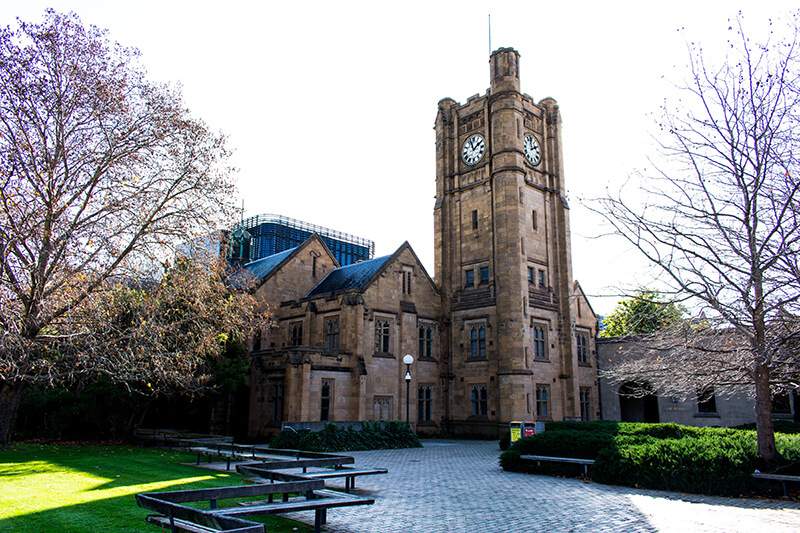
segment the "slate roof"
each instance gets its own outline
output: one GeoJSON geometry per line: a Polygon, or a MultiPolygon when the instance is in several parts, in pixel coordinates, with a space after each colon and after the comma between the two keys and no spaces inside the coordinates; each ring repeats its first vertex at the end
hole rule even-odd
{"type": "Polygon", "coordinates": [[[311,297],[326,294],[334,293],[348,289],[362,289],[393,255],[388,255],[382,257],[345,266],[335,269],[328,274],[320,283],[311,290],[307,297],[311,297]]]}
{"type": "Polygon", "coordinates": [[[298,248],[295,247],[276,254],[247,263],[242,269],[243,271],[247,272],[259,281],[265,278],[278,266],[298,248]]]}

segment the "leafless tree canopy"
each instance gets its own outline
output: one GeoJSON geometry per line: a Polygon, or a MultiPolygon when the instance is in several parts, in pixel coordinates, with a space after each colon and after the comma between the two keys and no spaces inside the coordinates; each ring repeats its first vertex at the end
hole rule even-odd
{"type": "Polygon", "coordinates": [[[674,293],[699,307],[720,331],[708,334],[695,332],[691,350],[675,336],[663,335],[661,341],[676,342],[675,348],[654,343],[650,359],[652,376],[697,369],[696,375],[724,383],[749,378],[756,388],[759,449],[765,457],[775,452],[762,447],[761,427],[771,426],[770,387],[794,387],[798,383],[785,370],[786,350],[800,332],[800,281],[800,220],[798,216],[800,177],[798,161],[800,142],[800,80],[796,17],[788,38],[757,44],[746,38],[741,17],[731,21],[730,53],[723,61],[707,62],[701,47],[690,45],[691,74],[680,101],[665,104],[660,128],[663,135],[661,165],[654,174],[637,176],[641,187],[636,198],[622,193],[602,199],[599,209],[617,232],[659,268],[674,293]],[[673,355],[659,360],[665,349],[673,355]]]}
{"type": "MultiPolygon", "coordinates": [[[[685,320],[673,323],[654,333],[621,339],[615,346],[613,361],[603,361],[605,368],[600,375],[612,386],[617,388],[625,384],[641,384],[646,386],[629,389],[629,395],[642,396],[654,393],[653,386],[659,395],[695,400],[700,392],[712,386],[717,397],[736,395],[755,395],[752,346],[746,337],[734,329],[717,322],[685,320]]],[[[776,345],[771,350],[771,382],[773,394],[783,393],[800,387],[800,359],[797,355],[800,347],[795,321],[788,316],[783,319],[772,322],[767,331],[768,340],[776,345]]]]}

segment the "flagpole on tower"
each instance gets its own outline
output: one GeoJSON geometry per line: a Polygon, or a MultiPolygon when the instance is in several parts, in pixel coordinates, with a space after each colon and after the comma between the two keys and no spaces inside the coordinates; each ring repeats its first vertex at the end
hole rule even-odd
{"type": "Polygon", "coordinates": [[[488,29],[489,49],[489,54],[490,56],[492,52],[491,37],[491,14],[489,14],[488,17],[488,29]]]}

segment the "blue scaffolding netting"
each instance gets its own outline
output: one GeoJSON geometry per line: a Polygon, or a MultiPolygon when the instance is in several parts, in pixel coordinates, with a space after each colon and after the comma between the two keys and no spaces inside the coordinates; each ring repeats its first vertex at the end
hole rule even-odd
{"type": "Polygon", "coordinates": [[[243,228],[251,235],[251,239],[243,243],[242,256],[250,262],[279,253],[295,247],[301,244],[316,232],[322,239],[333,254],[341,266],[348,265],[361,260],[368,260],[373,258],[375,245],[373,241],[365,239],[342,232],[279,215],[265,214],[246,218],[233,229],[243,228]]]}

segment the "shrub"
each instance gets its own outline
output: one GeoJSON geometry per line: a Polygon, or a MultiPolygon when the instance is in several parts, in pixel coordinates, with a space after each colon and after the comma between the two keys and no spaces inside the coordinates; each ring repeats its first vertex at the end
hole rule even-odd
{"type": "Polygon", "coordinates": [[[503,451],[507,450],[511,443],[510,441],[511,437],[510,432],[506,432],[501,435],[501,436],[499,440],[499,446],[502,451],[503,451]]]}
{"type": "Polygon", "coordinates": [[[281,432],[271,439],[269,446],[276,449],[299,449],[300,443],[304,435],[311,432],[308,430],[302,430],[298,431],[294,430],[287,430],[281,432]]]}
{"type": "Polygon", "coordinates": [[[744,493],[753,485],[752,473],[759,462],[754,439],[752,435],[728,436],[706,433],[692,437],[659,439],[648,436],[638,442],[630,436],[625,436],[599,452],[592,473],[593,479],[602,483],[633,486],[641,486],[646,488],[734,496],[744,493]]]}
{"type": "MultiPolygon", "coordinates": [[[[773,423],[775,433],[792,434],[800,434],[800,423],[786,420],[775,420],[773,423]]],[[[755,430],[756,428],[755,422],[738,426],[733,429],[738,429],[755,430]]]]}
{"type": "Polygon", "coordinates": [[[520,455],[540,455],[549,456],[594,459],[598,451],[612,442],[614,437],[613,433],[604,430],[592,431],[585,428],[558,430],[552,430],[548,428],[545,432],[532,436],[519,439],[500,456],[500,466],[506,470],[520,472],[562,475],[573,475],[577,473],[583,473],[583,466],[566,463],[556,463],[544,462],[539,465],[533,462],[519,459],[520,455]]]}
{"type": "Polygon", "coordinates": [[[294,449],[306,451],[328,452],[421,447],[420,439],[411,430],[408,424],[396,421],[380,422],[363,421],[361,430],[354,430],[350,427],[343,429],[332,423],[328,423],[321,431],[313,432],[305,429],[299,432],[291,431],[283,431],[270,441],[270,448],[289,449],[294,449]]]}
{"type": "MultiPolygon", "coordinates": [[[[543,462],[539,467],[535,462],[519,460],[520,455],[539,455],[595,459],[595,464],[590,468],[591,478],[603,483],[667,490],[734,496],[756,489],[760,492],[777,492],[780,486],[756,481],[750,476],[756,469],[766,471],[765,465],[758,454],[755,431],[721,428],[702,428],[665,424],[611,423],[588,422],[584,423],[548,423],[546,432],[519,440],[500,456],[500,464],[505,470],[533,473],[578,476],[583,474],[583,467],[579,465],[543,462]]],[[[800,435],[776,434],[776,444],[780,455],[778,473],[800,474],[800,435]]]]}

